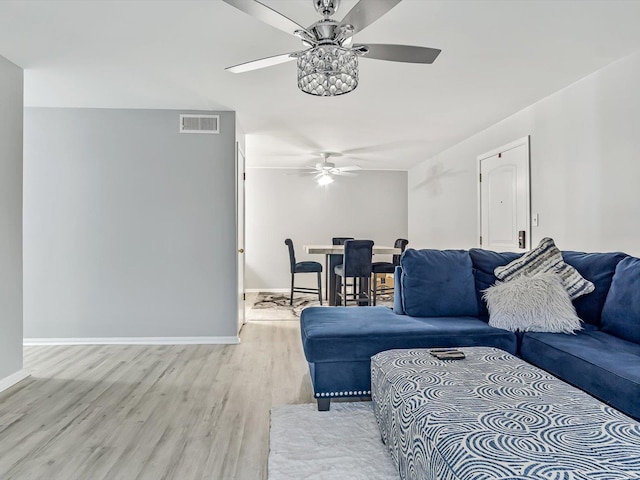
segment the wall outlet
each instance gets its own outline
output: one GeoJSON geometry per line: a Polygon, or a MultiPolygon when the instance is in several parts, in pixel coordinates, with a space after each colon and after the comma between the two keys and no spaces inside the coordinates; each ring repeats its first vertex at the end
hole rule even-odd
{"type": "Polygon", "coordinates": [[[532,226],[534,227],[538,227],[539,225],[539,214],[535,213],[537,214],[533,214],[532,219],[532,226]]]}

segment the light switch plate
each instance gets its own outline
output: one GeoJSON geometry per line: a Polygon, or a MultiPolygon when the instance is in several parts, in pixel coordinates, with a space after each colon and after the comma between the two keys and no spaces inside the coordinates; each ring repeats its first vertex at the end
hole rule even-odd
{"type": "Polygon", "coordinates": [[[535,227],[539,226],[539,215],[536,213],[537,214],[533,214],[532,219],[532,226],[535,227]]]}

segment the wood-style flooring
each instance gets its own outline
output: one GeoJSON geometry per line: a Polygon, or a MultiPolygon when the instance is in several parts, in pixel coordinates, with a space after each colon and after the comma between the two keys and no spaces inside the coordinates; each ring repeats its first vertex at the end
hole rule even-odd
{"type": "Polygon", "coordinates": [[[238,479],[257,480],[266,479],[269,447],[269,412],[272,405],[314,402],[307,365],[302,352],[298,322],[293,321],[250,322],[243,327],[240,345],[86,346],[25,347],[25,368],[33,375],[0,395],[0,479],[94,480],[175,479],[238,479]]]}

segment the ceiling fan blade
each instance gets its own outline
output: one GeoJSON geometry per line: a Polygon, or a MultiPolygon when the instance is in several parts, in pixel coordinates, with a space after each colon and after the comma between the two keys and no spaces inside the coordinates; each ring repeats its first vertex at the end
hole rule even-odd
{"type": "Polygon", "coordinates": [[[351,165],[353,166],[349,166],[339,167],[338,170],[340,170],[342,172],[348,171],[361,170],[361,167],[356,165],[351,165]]]}
{"type": "Polygon", "coordinates": [[[382,44],[366,44],[369,51],[364,57],[367,58],[399,62],[414,63],[429,64],[433,63],[440,53],[441,49],[404,45],[382,44]]]}
{"type": "Polygon", "coordinates": [[[340,171],[334,172],[332,172],[333,175],[344,176],[348,176],[353,177],[357,176],[357,174],[349,172],[344,171],[343,172],[341,168],[340,171]]]}
{"type": "Polygon", "coordinates": [[[402,0],[360,0],[347,14],[341,22],[340,26],[347,25],[352,25],[354,29],[351,35],[361,31],[384,15],[402,0]]]}
{"type": "Polygon", "coordinates": [[[241,73],[254,70],[272,66],[290,61],[295,59],[291,52],[274,56],[264,58],[239,64],[234,66],[228,67],[224,70],[234,73],[241,73]]]}
{"type": "Polygon", "coordinates": [[[271,26],[293,35],[295,30],[306,30],[306,29],[294,21],[256,0],[222,0],[226,3],[246,13],[271,26]]]}
{"type": "Polygon", "coordinates": [[[297,169],[291,169],[293,173],[286,173],[287,176],[295,176],[308,178],[308,175],[316,175],[319,173],[316,171],[309,171],[297,169]]]}

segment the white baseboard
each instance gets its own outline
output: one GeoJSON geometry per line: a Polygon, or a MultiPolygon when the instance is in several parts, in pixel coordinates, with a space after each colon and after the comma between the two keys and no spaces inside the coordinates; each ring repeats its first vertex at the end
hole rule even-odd
{"type": "Polygon", "coordinates": [[[22,369],[0,380],[0,392],[1,392],[11,387],[21,381],[30,376],[30,374],[26,370],[22,369]]]}
{"type": "Polygon", "coordinates": [[[290,288],[261,288],[255,289],[257,288],[253,288],[251,289],[245,289],[246,294],[247,293],[258,293],[262,292],[271,293],[286,293],[290,292],[290,288]]]}
{"type": "Polygon", "coordinates": [[[86,338],[25,338],[23,342],[24,346],[42,346],[65,345],[158,345],[207,344],[239,344],[240,340],[238,336],[204,336],[202,337],[108,337],[86,338]]]}

